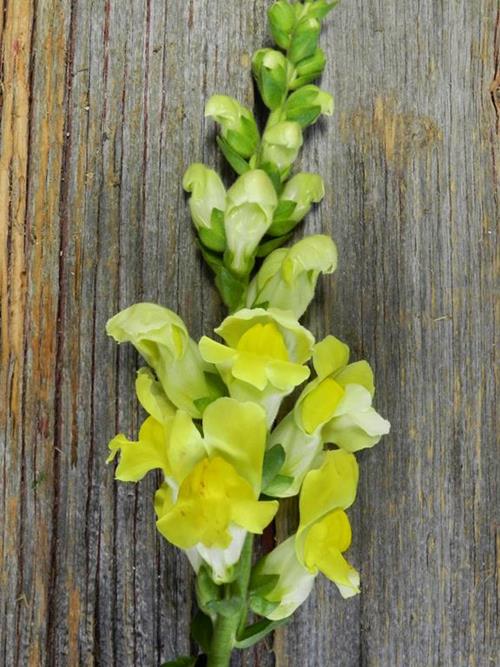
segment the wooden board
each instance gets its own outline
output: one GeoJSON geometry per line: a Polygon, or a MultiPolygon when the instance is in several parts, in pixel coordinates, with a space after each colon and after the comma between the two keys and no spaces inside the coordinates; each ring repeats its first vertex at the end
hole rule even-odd
{"type": "MultiPolygon", "coordinates": [[[[230,93],[251,104],[253,96],[249,65],[252,52],[266,41],[265,14],[269,0],[0,0],[1,108],[0,196],[1,384],[0,665],[150,666],[190,650],[187,629],[193,605],[190,569],[185,559],[156,535],[151,504],[154,478],[135,486],[114,483],[112,469],[104,465],[107,441],[118,429],[133,435],[141,416],[132,392],[137,356],[128,348],[119,349],[104,334],[105,321],[116,311],[139,300],[154,300],[178,311],[196,337],[218,324],[224,312],[196,250],[180,181],[191,160],[223,165],[214,147],[214,127],[203,119],[203,104],[213,92],[230,93]]],[[[499,663],[493,642],[497,621],[495,528],[498,506],[498,450],[495,446],[495,243],[499,216],[500,10],[497,0],[389,0],[380,3],[349,0],[332,13],[322,43],[329,59],[322,86],[336,93],[336,116],[310,130],[301,165],[324,175],[328,194],[302,230],[331,232],[340,250],[340,266],[333,279],[324,280],[307,322],[317,336],[333,331],[376,367],[378,408],[393,421],[392,434],[373,450],[361,454],[360,498],[351,512],[355,539],[350,557],[362,572],[363,595],[346,602],[322,579],[292,624],[263,646],[235,658],[234,665],[318,667],[485,667],[499,663]]],[[[282,536],[295,521],[291,509],[277,527],[282,536]]]]}

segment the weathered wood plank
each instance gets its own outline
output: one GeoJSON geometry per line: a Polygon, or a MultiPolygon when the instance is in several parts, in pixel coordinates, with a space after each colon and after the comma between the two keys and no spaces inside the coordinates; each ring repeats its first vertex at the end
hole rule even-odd
{"type": "MultiPolygon", "coordinates": [[[[264,43],[267,0],[233,3],[216,0],[92,0],[2,0],[0,15],[2,89],[0,171],[1,389],[2,498],[0,626],[0,665],[153,665],[190,649],[187,628],[193,605],[190,570],[184,559],[156,536],[151,508],[152,478],[135,487],[116,485],[103,463],[107,440],[118,430],[134,433],[141,415],[132,396],[137,356],[125,348],[117,350],[104,334],[104,322],[117,310],[141,299],[158,301],[180,313],[196,337],[212,328],[224,313],[195,248],[181,186],[182,171],[193,160],[224,166],[214,147],[213,128],[203,121],[203,105],[212,92],[230,93],[250,104],[253,98],[249,67],[251,53],[264,43]]],[[[376,366],[378,408],[393,421],[393,433],[380,446],[362,455],[359,501],[351,512],[354,532],[352,560],[362,571],[363,595],[346,603],[322,580],[295,620],[272,641],[235,659],[234,665],[415,667],[495,664],[494,641],[497,620],[495,544],[498,456],[495,446],[495,313],[496,223],[499,219],[500,9],[497,0],[364,3],[354,0],[337,7],[322,38],[329,62],[322,84],[336,95],[336,116],[309,132],[301,167],[321,172],[327,184],[326,202],[309,217],[304,231],[330,231],[339,245],[341,263],[334,280],[324,281],[307,321],[318,337],[332,330],[376,366]]],[[[297,518],[289,506],[278,522],[278,533],[284,536],[297,518]]]]}

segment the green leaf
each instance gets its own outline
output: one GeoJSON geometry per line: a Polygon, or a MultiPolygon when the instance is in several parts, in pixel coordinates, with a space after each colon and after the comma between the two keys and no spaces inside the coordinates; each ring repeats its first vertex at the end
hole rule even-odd
{"type": "Polygon", "coordinates": [[[244,602],[242,598],[238,596],[235,596],[219,600],[214,600],[208,603],[207,608],[209,611],[214,612],[225,617],[230,617],[241,612],[243,608],[244,602]]]}
{"type": "Polygon", "coordinates": [[[267,619],[264,619],[250,626],[247,626],[239,636],[235,644],[236,648],[243,649],[249,648],[264,638],[277,628],[289,622],[290,617],[276,621],[271,621],[267,619]]]}
{"type": "Polygon", "coordinates": [[[191,635],[192,637],[204,651],[209,652],[211,643],[213,631],[212,621],[209,616],[208,616],[201,611],[198,611],[194,617],[191,624],[191,635]]]}
{"type": "Polygon", "coordinates": [[[273,238],[264,242],[259,245],[257,250],[256,257],[259,258],[263,258],[270,254],[274,250],[280,247],[290,239],[291,233],[273,238]]]}
{"type": "Polygon", "coordinates": [[[277,444],[265,452],[263,464],[262,481],[262,488],[266,489],[269,484],[275,479],[282,467],[286,457],[285,450],[281,444],[277,444]]]}
{"type": "Polygon", "coordinates": [[[233,169],[240,175],[245,173],[251,169],[248,162],[241,157],[221,136],[217,136],[217,143],[219,147],[224,155],[226,159],[233,169]]]}

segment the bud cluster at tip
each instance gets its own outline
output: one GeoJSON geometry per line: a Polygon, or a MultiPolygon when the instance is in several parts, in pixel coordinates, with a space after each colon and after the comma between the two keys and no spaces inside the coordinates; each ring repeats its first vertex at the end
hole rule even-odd
{"type": "Polygon", "coordinates": [[[318,44],[322,20],[337,3],[321,1],[290,2],[279,0],[268,11],[269,26],[277,48],[263,48],[256,51],[252,59],[252,70],[261,98],[269,113],[265,126],[260,130],[252,111],[228,95],[213,95],[206,104],[205,114],[219,125],[218,146],[238,177],[228,190],[215,171],[201,164],[190,165],[184,176],[183,187],[190,194],[189,205],[193,223],[197,230],[202,255],[215,274],[215,282],[226,305],[233,311],[247,303],[247,291],[258,261],[283,245],[314,204],[319,203],[324,195],[323,181],[319,175],[303,173],[292,175],[292,170],[304,141],[303,131],[318,120],[320,116],[333,114],[333,97],[312,83],[324,71],[325,57],[318,44]]]}

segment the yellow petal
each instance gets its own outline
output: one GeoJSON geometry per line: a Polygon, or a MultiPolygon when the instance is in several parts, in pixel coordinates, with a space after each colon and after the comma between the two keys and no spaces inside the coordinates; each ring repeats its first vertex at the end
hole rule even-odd
{"type": "Polygon", "coordinates": [[[241,337],[237,346],[238,350],[250,353],[260,357],[276,359],[283,361],[288,361],[288,354],[283,337],[278,328],[274,322],[269,322],[265,324],[257,323],[246,331],[241,337]]]}
{"type": "Polygon", "coordinates": [[[264,359],[245,352],[240,352],[234,364],[231,372],[234,377],[253,386],[260,391],[263,391],[268,383],[266,371],[266,363],[264,359]]]}
{"type": "Polygon", "coordinates": [[[299,500],[300,516],[299,535],[308,527],[335,509],[345,509],[353,503],[355,498],[359,473],[355,456],[342,450],[326,451],[324,461],[320,469],[309,471],[304,480],[299,500]]]}
{"type": "Polygon", "coordinates": [[[176,503],[157,522],[158,530],[171,542],[180,548],[188,549],[200,543],[209,548],[215,547],[225,549],[231,544],[232,538],[229,528],[233,524],[239,525],[253,532],[260,532],[272,519],[277,509],[277,503],[261,503],[257,501],[251,485],[237,473],[233,466],[220,457],[201,460],[184,480],[181,485],[176,503]]]}
{"type": "Polygon", "coordinates": [[[319,383],[311,392],[307,394],[302,402],[301,411],[302,424],[306,433],[311,434],[321,425],[325,423],[333,417],[336,407],[344,394],[344,390],[334,379],[327,378],[319,383]]]}
{"type": "Polygon", "coordinates": [[[148,368],[140,368],[137,374],[135,385],[136,393],[139,401],[146,412],[160,422],[174,416],[175,412],[174,406],[168,399],[159,381],[155,379],[153,372],[148,368]]]}
{"type": "Polygon", "coordinates": [[[231,398],[221,398],[210,404],[205,410],[203,417],[203,428],[207,450],[210,456],[221,456],[234,467],[238,474],[250,483],[254,491],[255,497],[259,495],[267,431],[265,411],[259,406],[249,402],[242,403],[231,398]]]}
{"type": "Polygon", "coordinates": [[[282,391],[288,392],[306,380],[310,374],[310,370],[307,366],[303,366],[297,363],[278,361],[273,361],[266,367],[267,376],[272,385],[282,391]]]}
{"type": "Polygon", "coordinates": [[[332,581],[338,585],[344,598],[359,592],[359,575],[341,554],[350,547],[351,540],[351,527],[347,516],[343,510],[335,510],[311,527],[307,534],[304,544],[304,564],[313,574],[319,570],[332,581]]]}
{"type": "Polygon", "coordinates": [[[272,521],[278,509],[279,505],[278,501],[260,501],[253,500],[249,501],[232,502],[231,512],[232,518],[234,522],[243,527],[250,532],[256,534],[261,534],[266,526],[272,521]]]}
{"type": "Polygon", "coordinates": [[[138,442],[130,441],[123,435],[119,435],[111,441],[109,447],[112,453],[108,460],[115,456],[120,450],[120,460],[115,472],[115,478],[122,481],[136,482],[143,478],[148,472],[154,469],[162,469],[165,475],[169,475],[169,463],[167,454],[168,436],[167,428],[149,416],[145,421],[140,431],[138,442]]]}
{"type": "Polygon", "coordinates": [[[206,456],[206,451],[203,440],[198,430],[189,415],[183,411],[178,411],[171,425],[170,440],[168,450],[168,455],[172,476],[179,485],[200,460],[206,456]]]}
{"type": "Polygon", "coordinates": [[[199,342],[199,348],[202,358],[207,362],[217,364],[221,364],[232,360],[236,355],[235,351],[229,347],[213,340],[206,336],[203,336],[199,342]]]}
{"type": "Polygon", "coordinates": [[[335,380],[342,386],[344,387],[349,384],[356,384],[360,385],[368,390],[372,397],[375,393],[373,372],[368,362],[362,360],[348,365],[335,376],[335,380]]]}
{"type": "Polygon", "coordinates": [[[314,346],[313,355],[313,364],[318,376],[322,378],[337,372],[347,365],[349,358],[349,347],[344,343],[330,334],[314,346]]]}

